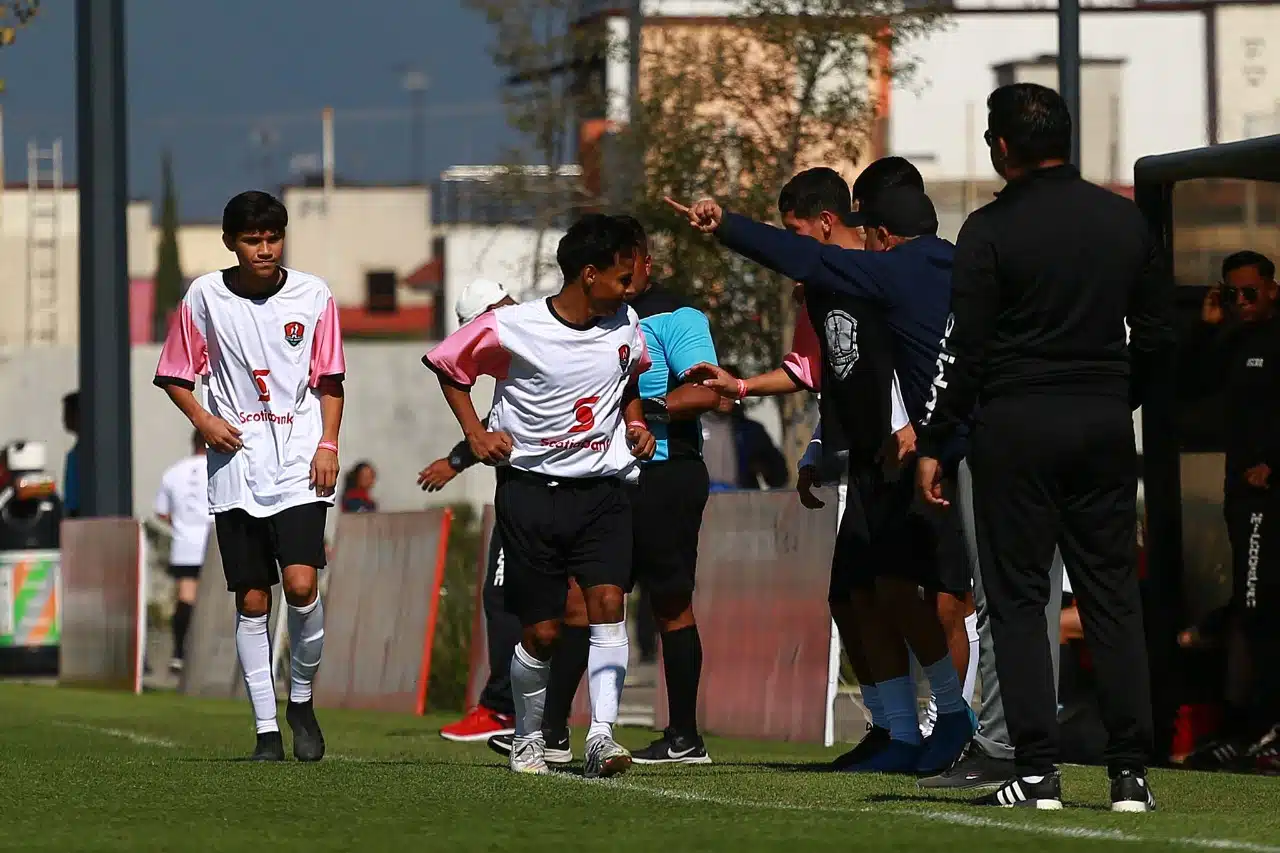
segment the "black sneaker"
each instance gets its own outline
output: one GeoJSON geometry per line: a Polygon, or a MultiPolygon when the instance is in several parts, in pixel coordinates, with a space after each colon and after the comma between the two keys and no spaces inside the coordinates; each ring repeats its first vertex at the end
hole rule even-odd
{"type": "Polygon", "coordinates": [[[632,763],[639,764],[707,764],[712,763],[702,738],[696,734],[690,736],[677,733],[668,728],[660,738],[654,741],[650,746],[632,753],[632,763]]]}
{"type": "MultiPolygon", "coordinates": [[[[572,763],[574,759],[570,743],[570,734],[567,729],[554,735],[543,732],[546,743],[544,759],[548,765],[564,766],[572,763]]],[[[490,737],[486,744],[494,752],[504,757],[509,757],[511,752],[515,734],[501,734],[490,737]]]]}
{"type": "Polygon", "coordinates": [[[312,762],[321,760],[325,753],[325,742],[320,728],[315,716],[312,703],[309,701],[304,703],[289,702],[286,711],[286,719],[293,733],[293,749],[295,758],[300,761],[312,762]]]}
{"type": "Polygon", "coordinates": [[[1242,741],[1232,738],[1214,739],[1207,741],[1197,747],[1184,760],[1182,766],[1187,769],[1209,772],[1231,771],[1240,767],[1245,759],[1248,745],[1242,741]]]}
{"type": "Polygon", "coordinates": [[[833,771],[840,771],[853,765],[860,764],[869,759],[886,747],[890,741],[890,735],[889,730],[869,724],[864,738],[851,750],[833,759],[830,766],[833,771]]]}
{"type": "Polygon", "coordinates": [[[988,756],[976,741],[971,741],[959,758],[947,771],[919,780],[918,785],[921,789],[968,790],[996,789],[1015,777],[1014,762],[1008,759],[998,759],[988,756]]]}
{"type": "Polygon", "coordinates": [[[282,735],[278,731],[257,734],[256,748],[249,760],[254,761],[283,761],[285,757],[282,735]]]}
{"type": "Polygon", "coordinates": [[[1111,779],[1111,791],[1112,811],[1124,813],[1142,813],[1156,810],[1156,803],[1143,772],[1126,770],[1111,779]]]}
{"type": "Polygon", "coordinates": [[[1032,808],[1042,810],[1062,810],[1060,773],[1056,772],[1040,777],[1012,778],[995,791],[974,801],[973,805],[992,806],[1008,808],[1017,807],[1032,808]]]}

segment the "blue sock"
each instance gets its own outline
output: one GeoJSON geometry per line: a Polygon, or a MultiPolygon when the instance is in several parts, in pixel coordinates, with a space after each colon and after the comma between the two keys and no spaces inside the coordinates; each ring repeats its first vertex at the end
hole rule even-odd
{"type": "Polygon", "coordinates": [[[887,721],[882,703],[880,698],[878,685],[873,684],[861,685],[861,694],[863,703],[870,715],[871,725],[881,728],[887,728],[887,721]]]}
{"type": "Polygon", "coordinates": [[[923,668],[935,697],[939,715],[957,713],[963,713],[966,707],[960,681],[949,655],[944,655],[940,660],[923,668]]]}
{"type": "Polygon", "coordinates": [[[876,683],[892,740],[915,744],[921,744],[921,736],[918,724],[916,704],[916,687],[909,675],[890,679],[876,683]]]}

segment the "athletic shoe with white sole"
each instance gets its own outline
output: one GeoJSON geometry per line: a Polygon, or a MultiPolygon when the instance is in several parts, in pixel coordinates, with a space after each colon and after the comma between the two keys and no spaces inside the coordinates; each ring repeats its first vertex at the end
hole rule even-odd
{"type": "Polygon", "coordinates": [[[1144,813],[1156,810],[1156,802],[1143,773],[1126,769],[1111,779],[1111,789],[1112,811],[1122,813],[1144,813]]]}
{"type": "Polygon", "coordinates": [[[610,735],[598,735],[587,742],[583,778],[606,778],[623,773],[631,767],[633,757],[626,749],[615,742],[610,735]]]}
{"type": "Polygon", "coordinates": [[[516,738],[509,756],[509,767],[515,773],[535,775],[545,775],[551,772],[545,760],[545,743],[541,733],[525,736],[516,738]]]}
{"type": "MultiPolygon", "coordinates": [[[[545,759],[548,765],[559,766],[571,764],[574,759],[570,744],[570,736],[567,729],[560,734],[549,736],[544,731],[545,747],[545,759]]],[[[492,751],[504,757],[508,757],[511,752],[514,739],[514,734],[502,734],[490,738],[486,743],[492,751]]]]}
{"type": "Polygon", "coordinates": [[[1061,810],[1063,806],[1061,795],[1061,779],[1058,771],[1044,776],[1014,778],[1007,782],[994,792],[974,801],[973,805],[981,805],[1008,808],[1018,807],[1042,810],[1061,810]]]}
{"type": "Polygon", "coordinates": [[[454,742],[466,743],[486,741],[493,736],[505,734],[514,734],[514,716],[493,711],[481,704],[472,709],[461,719],[442,728],[439,733],[442,738],[454,742]]]}
{"type": "Polygon", "coordinates": [[[698,735],[688,736],[679,734],[668,728],[662,736],[647,747],[632,754],[632,761],[636,764],[712,764],[703,739],[698,735]]]}

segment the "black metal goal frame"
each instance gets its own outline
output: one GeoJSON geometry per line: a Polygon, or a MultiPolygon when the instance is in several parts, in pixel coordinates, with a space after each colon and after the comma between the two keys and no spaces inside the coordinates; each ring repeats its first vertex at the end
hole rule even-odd
{"type": "MultiPolygon", "coordinates": [[[[1183,597],[1183,533],[1180,452],[1174,359],[1172,354],[1142,409],[1143,471],[1147,521],[1145,539],[1148,573],[1143,592],[1156,727],[1156,754],[1161,757],[1168,756],[1179,697],[1176,636],[1185,625],[1186,606],[1183,597]]],[[[1189,180],[1211,178],[1280,182],[1280,135],[1140,158],[1134,166],[1135,200],[1159,237],[1168,269],[1173,270],[1173,200],[1175,184],[1189,180]]]]}

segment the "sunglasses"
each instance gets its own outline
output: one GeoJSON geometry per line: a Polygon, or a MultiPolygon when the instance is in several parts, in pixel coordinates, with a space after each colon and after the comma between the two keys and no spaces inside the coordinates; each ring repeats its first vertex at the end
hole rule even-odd
{"type": "Polygon", "coordinates": [[[1236,302],[1238,298],[1249,304],[1257,303],[1259,296],[1259,291],[1258,287],[1248,286],[1236,288],[1221,282],[1220,286],[1223,298],[1229,302],[1236,302]]]}

